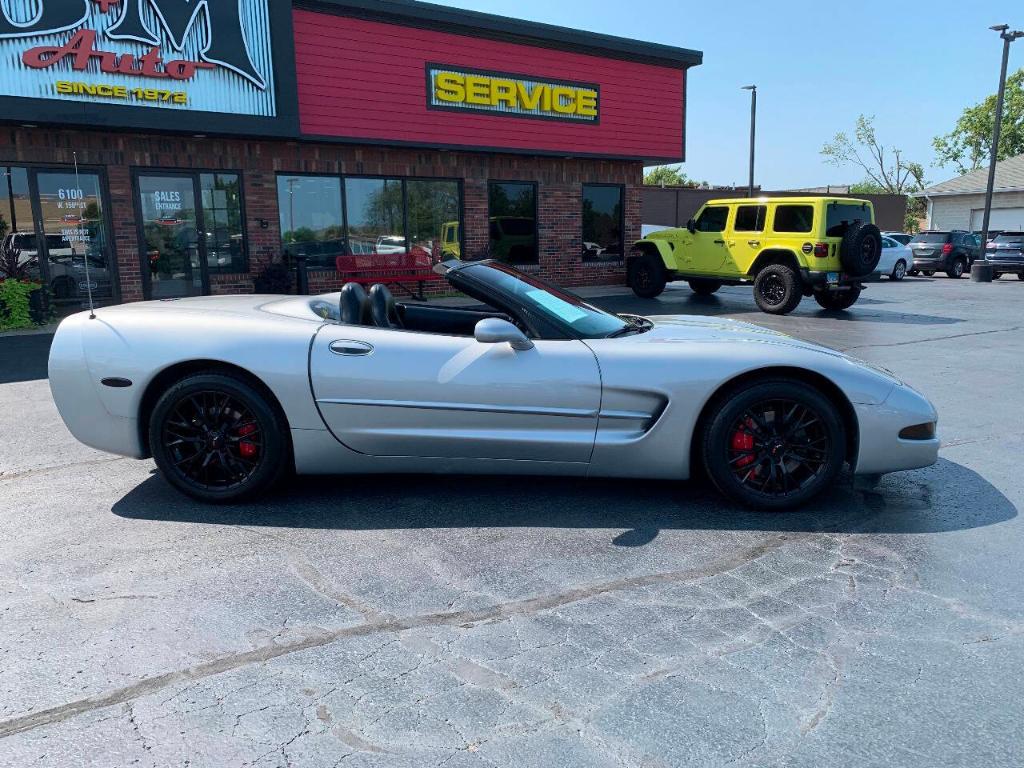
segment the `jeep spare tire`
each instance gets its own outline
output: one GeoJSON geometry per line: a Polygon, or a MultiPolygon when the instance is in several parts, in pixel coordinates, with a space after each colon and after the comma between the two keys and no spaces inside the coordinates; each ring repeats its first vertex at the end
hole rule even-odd
{"type": "Polygon", "coordinates": [[[874,272],[880,260],[882,250],[881,232],[876,225],[858,221],[849,226],[840,246],[840,262],[844,271],[851,276],[863,276],[874,272]]]}

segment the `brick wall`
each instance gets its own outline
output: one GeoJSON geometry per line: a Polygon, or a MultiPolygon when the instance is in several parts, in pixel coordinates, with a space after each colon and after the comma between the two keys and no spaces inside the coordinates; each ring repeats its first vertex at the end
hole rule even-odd
{"type": "MultiPolygon", "coordinates": [[[[623,284],[625,277],[623,265],[582,263],[582,183],[589,182],[626,184],[626,242],[640,238],[640,188],[642,169],[640,162],[539,157],[298,142],[181,137],[66,130],[10,128],[0,132],[0,165],[21,163],[70,166],[76,152],[79,166],[98,166],[106,169],[122,300],[141,300],[143,292],[131,178],[132,168],[235,170],[243,173],[250,269],[246,274],[211,275],[212,293],[251,293],[254,276],[281,255],[276,173],[358,174],[455,178],[463,180],[466,253],[479,253],[488,243],[487,180],[537,181],[538,185],[540,275],[564,285],[623,284]],[[268,221],[267,229],[260,226],[260,219],[268,221]]],[[[335,273],[312,272],[311,291],[335,290],[343,280],[335,273]]]]}

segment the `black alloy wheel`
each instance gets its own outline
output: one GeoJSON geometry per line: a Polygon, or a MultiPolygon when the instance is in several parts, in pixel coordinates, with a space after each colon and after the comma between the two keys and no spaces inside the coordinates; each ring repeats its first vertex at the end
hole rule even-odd
{"type": "Polygon", "coordinates": [[[699,296],[710,296],[716,293],[722,287],[723,283],[717,280],[702,278],[691,278],[688,282],[690,289],[699,296]]]}
{"type": "Polygon", "coordinates": [[[803,297],[803,290],[800,277],[792,268],[782,264],[772,264],[763,268],[756,276],[754,282],[754,298],[758,308],[769,314],[784,315],[793,311],[799,304],[803,297]]]}
{"type": "Polygon", "coordinates": [[[832,483],[841,469],[845,453],[845,431],[835,406],[815,388],[798,381],[777,380],[743,387],[719,401],[718,409],[706,424],[703,433],[703,457],[707,474],[724,495],[747,506],[771,510],[790,509],[806,503],[832,483]]]}
{"type": "Polygon", "coordinates": [[[630,259],[628,272],[629,284],[636,296],[643,298],[655,298],[663,292],[667,283],[667,278],[664,264],[659,256],[644,254],[630,259]]]}
{"type": "Polygon", "coordinates": [[[820,291],[815,293],[815,300],[823,309],[831,311],[843,311],[848,309],[854,305],[859,299],[862,292],[860,288],[851,287],[843,291],[820,291]]]}
{"type": "Polygon", "coordinates": [[[947,276],[952,279],[961,279],[965,271],[966,265],[963,259],[958,258],[953,263],[947,272],[947,276]]]}
{"type": "Polygon", "coordinates": [[[239,378],[219,373],[204,373],[190,376],[178,382],[165,392],[154,409],[150,422],[150,446],[154,459],[166,479],[183,493],[206,502],[235,501],[267,489],[280,479],[288,462],[287,426],[282,415],[249,383],[239,378]]]}

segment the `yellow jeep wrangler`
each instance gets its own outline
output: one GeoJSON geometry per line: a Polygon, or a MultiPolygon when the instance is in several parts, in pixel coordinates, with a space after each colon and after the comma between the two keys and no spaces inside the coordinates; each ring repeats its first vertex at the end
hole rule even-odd
{"type": "Polygon", "coordinates": [[[698,295],[713,295],[721,286],[753,283],[755,302],[762,311],[784,315],[794,310],[804,296],[813,296],[822,308],[843,311],[856,302],[865,286],[861,282],[875,271],[881,254],[881,235],[875,224],[871,201],[833,197],[750,198],[709,200],[685,228],[659,231],[635,243],[627,261],[628,282],[638,297],[652,298],[661,294],[667,282],[684,278],[698,295]]]}

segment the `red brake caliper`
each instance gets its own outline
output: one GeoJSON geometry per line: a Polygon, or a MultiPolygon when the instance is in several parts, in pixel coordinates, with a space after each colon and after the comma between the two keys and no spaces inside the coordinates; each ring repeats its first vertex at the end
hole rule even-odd
{"type": "MultiPolygon", "coordinates": [[[[257,456],[259,448],[254,442],[243,439],[239,444],[239,452],[242,457],[251,459],[257,456]]],[[[240,437],[244,438],[255,433],[258,429],[257,425],[253,424],[249,424],[240,428],[238,431],[240,437]]]]}
{"type": "MultiPolygon", "coordinates": [[[[755,446],[754,436],[750,433],[739,429],[734,432],[731,442],[731,449],[738,452],[745,451],[753,451],[755,446]]],[[[738,459],[736,463],[736,467],[746,467],[755,461],[754,455],[745,455],[738,459]]],[[[749,419],[744,424],[749,429],[753,429],[753,425],[749,419]]]]}

